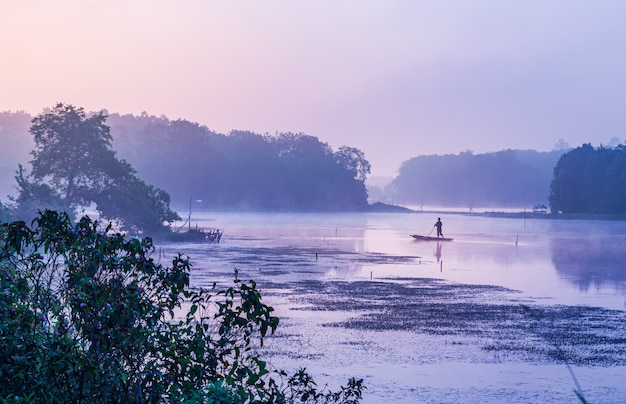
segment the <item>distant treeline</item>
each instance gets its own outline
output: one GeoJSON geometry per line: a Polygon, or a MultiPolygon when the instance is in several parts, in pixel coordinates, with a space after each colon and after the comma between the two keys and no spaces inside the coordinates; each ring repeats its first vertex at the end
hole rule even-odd
{"type": "Polygon", "coordinates": [[[308,211],[313,210],[329,211],[361,210],[367,208],[367,193],[364,181],[370,170],[370,164],[359,149],[342,145],[336,152],[315,137],[303,134],[285,133],[262,135],[246,131],[233,131],[227,135],[216,133],[201,125],[183,120],[171,121],[164,117],[123,115],[111,114],[107,121],[111,128],[114,147],[119,156],[129,162],[144,180],[165,190],[171,195],[172,205],[182,209],[193,200],[194,208],[308,211]]]}
{"type": "Polygon", "coordinates": [[[393,182],[395,193],[394,199],[401,204],[425,205],[434,206],[477,207],[486,206],[512,207],[533,206],[540,204],[547,206],[554,166],[565,151],[540,152],[529,150],[506,150],[484,154],[475,154],[468,152],[458,154],[418,156],[404,162],[397,177],[393,182]]]}
{"type": "MultiPolygon", "coordinates": [[[[186,210],[192,197],[195,208],[224,209],[353,211],[367,208],[367,192],[364,182],[370,171],[370,165],[361,150],[344,145],[335,151],[326,143],[320,141],[315,137],[299,133],[280,133],[272,135],[261,135],[246,131],[233,131],[227,135],[216,133],[201,125],[184,120],[171,121],[165,116],[157,117],[145,113],[139,116],[111,114],[105,119],[113,139],[113,147],[118,157],[132,165],[142,179],[168,192],[173,206],[186,210]]],[[[32,135],[28,133],[33,117],[23,112],[1,112],[0,117],[0,190],[7,196],[15,189],[15,175],[19,164],[26,165],[32,158],[31,151],[34,145],[32,135]]]]}
{"type": "MultiPolygon", "coordinates": [[[[244,209],[306,211],[315,210],[329,211],[364,210],[367,206],[368,192],[364,184],[371,166],[358,148],[344,146],[335,151],[315,137],[299,133],[258,134],[246,131],[233,131],[226,135],[214,132],[196,123],[145,114],[139,116],[109,114],[106,123],[111,129],[114,150],[120,158],[131,164],[141,178],[170,194],[172,205],[180,210],[186,209],[193,200],[194,209],[244,209]]],[[[565,149],[546,152],[527,150],[507,150],[476,155],[470,151],[458,154],[419,156],[403,162],[398,175],[383,193],[370,200],[405,205],[472,207],[522,207],[549,204],[552,212],[575,213],[623,214],[626,210],[626,146],[594,148],[588,144],[569,151],[565,149]]],[[[32,137],[28,132],[32,117],[24,112],[1,112],[0,119],[0,191],[5,191],[14,183],[17,166],[29,161],[33,143],[32,137]]]]}

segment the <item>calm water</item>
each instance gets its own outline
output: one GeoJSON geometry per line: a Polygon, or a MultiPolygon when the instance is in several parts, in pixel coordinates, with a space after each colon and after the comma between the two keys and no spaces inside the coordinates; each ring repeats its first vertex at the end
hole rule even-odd
{"type": "MultiPolygon", "coordinates": [[[[194,221],[202,228],[218,228],[224,231],[222,243],[214,245],[164,245],[165,254],[180,251],[190,256],[194,266],[192,282],[198,285],[227,280],[235,267],[242,278],[264,280],[286,284],[306,280],[344,281],[371,280],[396,282],[398,278],[434,278],[462,284],[502,286],[519,292],[519,296],[541,304],[587,305],[626,311],[626,222],[567,220],[490,218],[474,215],[420,212],[407,214],[276,214],[228,213],[194,214],[194,221]],[[451,242],[426,242],[414,240],[409,234],[430,234],[437,217],[442,217],[444,235],[455,239],[451,242]]],[[[319,379],[344,383],[348,376],[364,377],[367,385],[365,403],[391,402],[576,402],[572,378],[565,366],[518,364],[476,353],[455,352],[454,342],[405,332],[359,332],[336,328],[320,328],[321,324],[342,315],[298,310],[288,285],[280,294],[272,293],[267,302],[275,307],[285,329],[295,334],[289,341],[293,346],[275,347],[302,353],[293,363],[277,357],[280,366],[305,366],[319,379]],[[407,361],[406,357],[421,357],[421,361],[407,361]],[[355,342],[351,344],[340,343],[347,340],[355,342]]],[[[626,402],[626,389],[622,386],[626,367],[573,369],[590,402],[626,402]]]]}

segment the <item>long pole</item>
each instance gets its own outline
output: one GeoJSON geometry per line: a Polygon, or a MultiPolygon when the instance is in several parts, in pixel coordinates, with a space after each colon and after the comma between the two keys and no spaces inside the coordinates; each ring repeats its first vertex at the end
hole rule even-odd
{"type": "Polygon", "coordinates": [[[192,201],[192,197],[190,196],[189,210],[188,219],[188,229],[190,232],[191,228],[191,219],[192,201]]]}

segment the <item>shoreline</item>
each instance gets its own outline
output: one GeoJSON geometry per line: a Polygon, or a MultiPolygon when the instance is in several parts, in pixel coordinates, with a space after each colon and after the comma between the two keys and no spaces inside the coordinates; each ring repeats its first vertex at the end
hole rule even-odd
{"type": "Polygon", "coordinates": [[[626,220],[626,214],[589,214],[579,213],[563,214],[547,213],[528,211],[500,211],[494,210],[479,212],[469,212],[461,209],[449,208],[453,210],[447,210],[434,208],[432,209],[417,210],[396,205],[391,205],[378,202],[370,205],[368,212],[407,213],[451,214],[473,216],[495,217],[510,218],[536,219],[573,220],[601,220],[622,221],[626,220]]]}

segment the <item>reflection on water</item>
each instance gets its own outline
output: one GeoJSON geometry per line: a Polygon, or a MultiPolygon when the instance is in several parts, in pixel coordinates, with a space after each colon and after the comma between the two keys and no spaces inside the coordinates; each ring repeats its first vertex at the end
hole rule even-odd
{"type": "Polygon", "coordinates": [[[437,260],[437,262],[441,262],[443,243],[445,242],[441,241],[437,241],[436,244],[436,249],[435,254],[434,254],[437,260]]]}
{"type": "Polygon", "coordinates": [[[625,252],[626,236],[620,235],[618,236],[585,236],[578,238],[552,238],[551,245],[552,261],[557,272],[562,278],[574,284],[582,291],[588,291],[592,286],[601,287],[610,286],[623,293],[626,282],[626,256],[625,252]]]}

